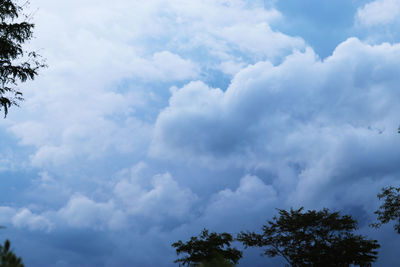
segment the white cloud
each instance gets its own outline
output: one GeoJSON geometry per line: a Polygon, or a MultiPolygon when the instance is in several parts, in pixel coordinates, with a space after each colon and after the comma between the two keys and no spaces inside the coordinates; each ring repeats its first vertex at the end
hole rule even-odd
{"type": "Polygon", "coordinates": [[[297,205],[301,203],[315,207],[315,203],[325,206],[335,205],[332,200],[338,205],[348,205],[356,200],[354,196],[358,196],[365,207],[371,209],[370,195],[364,195],[356,188],[362,188],[373,195],[386,183],[400,173],[397,161],[400,151],[397,131],[400,109],[398,103],[400,96],[398,89],[399,80],[397,63],[400,59],[400,45],[383,44],[372,46],[352,38],[337,46],[332,56],[322,61],[310,49],[303,53],[298,52],[288,56],[282,64],[275,66],[268,62],[260,62],[239,72],[225,92],[211,88],[200,82],[189,84],[173,92],[169,106],[160,113],[155,128],[151,152],[154,157],[179,159],[181,164],[200,164],[207,169],[238,167],[267,173],[274,190],[285,196],[279,201],[283,204],[297,205]],[[374,181],[386,176],[384,183],[374,181]],[[317,198],[325,200],[316,202],[317,198]]]}
{"type": "Polygon", "coordinates": [[[94,8],[92,1],[85,2],[75,1],[57,4],[44,0],[32,3],[32,8],[40,7],[35,14],[35,39],[31,45],[47,58],[49,68],[42,71],[34,83],[25,84],[24,94],[26,99],[21,108],[10,113],[6,127],[18,139],[21,146],[34,146],[30,160],[35,167],[56,167],[83,162],[87,159],[102,159],[113,153],[143,154],[149,144],[153,124],[159,110],[166,102],[165,97],[170,86],[196,79],[219,79],[220,70],[231,76],[248,64],[263,59],[278,61],[295,49],[303,49],[305,45],[303,40],[286,35],[271,29],[269,24],[281,19],[281,14],[275,9],[266,9],[243,0],[171,1],[167,0],[141,1],[116,0],[112,5],[107,1],[97,1],[94,8]]]}
{"type": "MultiPolygon", "coordinates": [[[[164,81],[173,80],[178,80],[176,81],[191,79],[198,77],[199,71],[199,67],[197,66],[189,60],[184,60],[178,55],[172,53],[168,51],[161,51],[163,52],[158,52],[153,55],[152,61],[147,64],[148,65],[147,69],[148,73],[145,78],[149,80],[159,79],[164,81]]],[[[136,67],[138,71],[142,70],[147,68],[142,64],[137,64],[136,67]]]]}
{"type": "Polygon", "coordinates": [[[48,139],[48,129],[42,124],[38,122],[32,121],[27,121],[22,123],[14,125],[15,126],[10,127],[10,131],[17,135],[19,137],[21,146],[22,145],[35,145],[40,146],[45,144],[48,139]]]}
{"type": "MultiPolygon", "coordinates": [[[[86,228],[96,230],[114,230],[125,229],[145,219],[148,223],[158,225],[171,219],[180,221],[185,220],[191,217],[190,213],[193,206],[197,200],[197,196],[188,189],[180,187],[170,174],[160,174],[153,177],[150,184],[147,183],[148,177],[140,177],[136,171],[141,172],[142,167],[138,166],[132,172],[133,176],[129,179],[125,177],[120,180],[114,185],[113,194],[108,195],[108,201],[97,201],[81,194],[76,194],[69,199],[67,204],[57,211],[53,219],[57,221],[64,221],[70,226],[78,228],[86,228]]],[[[126,176],[128,174],[124,173],[120,175],[126,176]]]]}
{"type": "Polygon", "coordinates": [[[30,209],[26,208],[16,209],[11,207],[3,206],[0,209],[0,222],[1,226],[9,227],[9,223],[10,224],[18,228],[25,228],[31,231],[42,231],[49,232],[54,229],[54,225],[45,215],[41,215],[33,213],[30,209]]]}
{"type": "Polygon", "coordinates": [[[215,220],[215,216],[228,216],[233,214],[238,217],[245,216],[244,214],[253,214],[264,212],[268,207],[271,208],[271,204],[275,203],[277,197],[277,193],[271,185],[267,185],[256,176],[247,175],[241,179],[238,188],[234,191],[227,189],[222,190],[213,196],[205,212],[209,216],[213,217],[215,220]]]}
{"type": "Polygon", "coordinates": [[[358,9],[356,17],[357,21],[363,25],[368,26],[376,26],[388,24],[393,23],[397,21],[400,15],[400,0],[376,0],[367,4],[363,7],[358,9]]]}
{"type": "Polygon", "coordinates": [[[220,68],[223,73],[228,74],[233,76],[246,66],[245,65],[243,62],[235,62],[231,60],[227,60],[229,61],[225,61],[220,64],[220,68]]]}
{"type": "MultiPolygon", "coordinates": [[[[160,262],[149,251],[163,257],[171,251],[170,244],[179,232],[194,235],[198,229],[209,226],[231,231],[245,230],[249,226],[258,227],[275,212],[274,208],[302,205],[313,207],[341,205],[346,206],[361,200],[363,208],[372,210],[374,194],[382,186],[392,183],[400,172],[397,162],[400,155],[397,130],[400,111],[398,90],[399,78],[400,46],[385,44],[371,46],[352,38],[339,45],[331,56],[322,60],[299,38],[283,34],[271,25],[283,17],[276,9],[266,10],[252,0],[163,0],[141,1],[122,0],[110,1],[57,1],[39,0],[32,4],[42,6],[36,14],[36,37],[33,44],[48,60],[49,68],[42,71],[36,82],[24,84],[26,101],[21,108],[12,110],[1,126],[18,140],[10,139],[11,146],[28,146],[24,154],[40,175],[21,191],[21,196],[31,204],[25,208],[0,207],[0,224],[11,224],[18,228],[39,231],[55,230],[53,251],[67,253],[56,260],[74,263],[69,250],[61,237],[73,233],[93,234],[95,242],[112,240],[118,244],[104,263],[113,266],[126,266],[125,262],[138,266],[155,266],[160,262]],[[139,161],[138,165],[114,175],[116,171],[139,161]],[[133,247],[137,248],[134,256],[124,250],[133,247]],[[124,264],[113,264],[116,257],[124,264]],[[219,88],[213,88],[214,84],[224,84],[219,88]]],[[[390,1],[375,1],[384,4],[386,12],[374,14],[378,8],[371,3],[358,11],[359,22],[367,26],[396,22],[396,8],[386,6],[390,1]]],[[[95,258],[102,253],[91,247],[88,253],[80,251],[79,257],[95,258]]],[[[5,165],[14,160],[3,152],[0,164],[5,165]]]]}
{"type": "Polygon", "coordinates": [[[58,211],[58,215],[67,222],[70,226],[79,228],[102,229],[108,227],[112,229],[117,228],[123,228],[126,224],[126,220],[125,216],[122,212],[117,209],[112,201],[104,202],[97,202],[85,196],[81,195],[74,195],[65,206],[58,211]]]}
{"type": "MultiPolygon", "coordinates": [[[[396,90],[397,77],[395,73],[396,61],[400,59],[400,46],[385,44],[377,46],[370,46],[362,43],[356,39],[349,39],[338,47],[331,57],[321,62],[311,49],[303,53],[295,53],[287,57],[281,65],[274,66],[268,62],[260,62],[243,70],[236,75],[226,92],[210,88],[201,82],[191,83],[174,92],[170,100],[170,106],[160,113],[156,124],[152,147],[152,155],[159,155],[190,160],[215,159],[231,161],[240,156],[240,162],[250,165],[254,157],[260,160],[272,159],[279,155],[291,154],[299,148],[303,147],[302,143],[288,143],[291,137],[304,129],[310,128],[317,133],[325,127],[329,129],[343,129],[347,126],[365,128],[386,129],[388,134],[397,126],[396,118],[397,106],[395,102],[399,97],[396,90]]],[[[319,138],[325,138],[323,133],[319,138]]]]}
{"type": "Polygon", "coordinates": [[[197,196],[192,193],[190,189],[180,187],[178,183],[172,178],[170,174],[166,173],[167,174],[156,175],[152,178],[150,188],[143,187],[140,182],[136,180],[130,181],[125,179],[117,183],[114,189],[115,196],[125,204],[128,214],[147,217],[158,221],[162,221],[169,218],[180,219],[186,219],[190,216],[190,212],[193,205],[197,200],[197,196]]]}
{"type": "Polygon", "coordinates": [[[41,215],[37,215],[33,213],[28,209],[26,208],[22,208],[24,209],[19,210],[12,218],[11,220],[14,226],[20,228],[27,228],[32,231],[37,230],[41,230],[46,231],[48,232],[52,230],[54,226],[45,216],[41,215]]]}
{"type": "Polygon", "coordinates": [[[284,55],[290,53],[295,48],[304,48],[306,43],[300,38],[294,38],[279,32],[274,32],[267,23],[252,24],[248,23],[243,23],[225,28],[218,34],[228,41],[236,45],[240,49],[246,51],[251,55],[258,57],[262,60],[265,56],[269,59],[273,59],[280,58],[284,55]]]}

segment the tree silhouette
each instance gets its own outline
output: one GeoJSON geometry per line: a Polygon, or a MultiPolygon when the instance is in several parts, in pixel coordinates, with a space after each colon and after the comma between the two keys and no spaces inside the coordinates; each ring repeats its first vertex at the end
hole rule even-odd
{"type": "Polygon", "coordinates": [[[210,234],[208,230],[204,229],[198,237],[191,237],[190,240],[184,243],[180,240],[172,244],[172,247],[176,248],[177,255],[186,254],[185,256],[174,261],[175,262],[183,266],[204,266],[202,267],[211,266],[232,266],[237,263],[242,256],[242,252],[235,248],[231,248],[231,243],[233,239],[232,235],[228,233],[223,233],[219,234],[214,232],[210,234]]]}
{"type": "Polygon", "coordinates": [[[384,202],[375,213],[378,215],[378,222],[370,225],[377,228],[384,224],[385,224],[391,221],[396,221],[396,224],[394,226],[395,230],[400,234],[400,188],[396,188],[391,186],[389,187],[384,187],[381,192],[377,195],[380,200],[384,198],[384,202]]]}
{"type": "Polygon", "coordinates": [[[279,217],[274,216],[272,221],[268,221],[268,224],[263,226],[263,234],[258,234],[251,232],[241,232],[237,239],[242,242],[247,247],[257,246],[258,247],[266,247],[264,254],[272,257],[281,256],[292,266],[350,266],[351,264],[359,266],[368,266],[377,259],[377,253],[376,249],[380,247],[376,240],[366,240],[363,236],[353,234],[353,231],[357,229],[357,222],[350,216],[340,216],[339,212],[329,212],[328,208],[321,211],[310,210],[304,213],[302,208],[295,210],[291,209],[289,212],[285,210],[279,209],[279,217]]]}
{"type": "Polygon", "coordinates": [[[6,240],[3,247],[0,244],[0,266],[3,267],[24,267],[24,265],[21,258],[16,256],[10,249],[10,241],[8,240],[6,240]]]}
{"type": "Polygon", "coordinates": [[[4,114],[7,115],[9,109],[12,105],[16,105],[23,100],[22,94],[17,87],[18,83],[27,81],[29,79],[34,79],[37,74],[38,69],[45,66],[37,53],[33,51],[25,51],[22,46],[32,38],[34,24],[28,22],[29,18],[22,14],[23,7],[10,0],[0,0],[0,109],[4,107],[4,114]],[[21,15],[23,18],[21,21],[21,15]]]}

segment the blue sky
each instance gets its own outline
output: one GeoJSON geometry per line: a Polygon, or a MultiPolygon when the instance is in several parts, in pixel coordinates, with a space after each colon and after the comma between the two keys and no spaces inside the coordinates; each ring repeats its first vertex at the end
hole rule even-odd
{"type": "MultiPolygon", "coordinates": [[[[400,186],[400,136],[396,133],[399,125],[400,0],[283,1],[279,0],[252,1],[232,0],[64,1],[36,0],[28,7],[35,11],[35,39],[28,45],[46,57],[49,68],[42,70],[36,80],[22,85],[25,99],[20,108],[13,108],[6,119],[0,121],[1,146],[0,159],[0,224],[8,227],[0,233],[2,238],[10,238],[17,254],[22,256],[27,266],[174,266],[175,252],[170,244],[180,239],[185,240],[204,229],[236,233],[242,230],[257,230],[276,213],[275,208],[304,207],[308,209],[330,208],[352,214],[359,220],[361,233],[379,240],[382,246],[377,266],[400,266],[396,249],[400,244],[390,224],[376,231],[367,226],[376,219],[373,212],[379,205],[376,195],[384,185],[400,186]]],[[[259,256],[259,250],[247,250],[239,266],[279,266],[283,261],[259,256]]]]}

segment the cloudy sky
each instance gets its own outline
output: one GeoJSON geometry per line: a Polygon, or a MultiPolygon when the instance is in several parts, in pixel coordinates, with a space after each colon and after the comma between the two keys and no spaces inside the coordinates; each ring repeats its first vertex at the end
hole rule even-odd
{"type": "MultiPolygon", "coordinates": [[[[175,252],[170,244],[180,239],[185,240],[206,228],[212,231],[237,233],[241,230],[257,230],[276,213],[275,208],[304,207],[308,209],[328,208],[352,215],[359,220],[360,233],[379,240],[382,246],[377,266],[397,266],[400,241],[390,224],[376,231],[367,226],[375,220],[373,212],[379,205],[376,195],[384,185],[400,186],[400,135],[396,133],[400,122],[400,0],[189,0],[93,0],[77,1],[32,0],[29,8],[34,13],[35,39],[28,45],[47,59],[48,68],[41,71],[37,79],[22,85],[25,99],[20,108],[11,109],[8,117],[0,122],[0,225],[8,226],[0,234],[1,239],[10,238],[16,252],[28,266],[174,266],[175,252]]],[[[246,250],[240,266],[279,266],[283,261],[259,256],[260,250],[246,250]]]]}

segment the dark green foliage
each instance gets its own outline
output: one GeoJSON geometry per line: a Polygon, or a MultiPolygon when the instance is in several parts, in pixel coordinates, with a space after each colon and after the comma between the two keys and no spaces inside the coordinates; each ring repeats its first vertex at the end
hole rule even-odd
{"type": "Polygon", "coordinates": [[[268,221],[268,225],[263,225],[263,234],[257,234],[253,232],[241,232],[237,239],[242,242],[247,247],[257,246],[258,247],[266,247],[265,254],[271,257],[281,256],[292,266],[350,266],[351,264],[359,266],[368,266],[377,259],[377,250],[380,246],[376,240],[366,240],[363,236],[353,234],[353,231],[357,229],[357,222],[350,216],[340,216],[339,212],[329,212],[328,208],[321,211],[312,210],[305,212],[301,208],[297,210],[292,209],[289,211],[279,209],[279,217],[274,216],[272,221],[268,221]]]}
{"type": "Polygon", "coordinates": [[[3,247],[0,244],[0,267],[24,267],[24,265],[21,258],[16,256],[10,249],[10,241],[8,240],[6,240],[3,247]]]}
{"type": "Polygon", "coordinates": [[[9,108],[13,105],[18,105],[18,102],[23,100],[21,92],[16,87],[19,82],[24,82],[30,79],[34,79],[37,74],[38,69],[45,66],[40,60],[40,56],[34,52],[28,52],[23,50],[23,44],[32,38],[34,24],[24,21],[28,18],[25,16],[25,20],[20,19],[22,8],[11,0],[0,0],[0,108],[4,108],[4,112],[6,117],[9,108]]]}
{"type": "Polygon", "coordinates": [[[391,221],[396,221],[396,224],[394,226],[395,230],[400,234],[400,188],[390,187],[384,187],[381,192],[377,195],[380,200],[384,198],[384,202],[375,213],[378,217],[379,223],[375,223],[370,226],[376,227],[376,228],[391,221]]]}
{"type": "Polygon", "coordinates": [[[177,255],[186,254],[184,257],[175,260],[176,263],[180,263],[184,266],[225,266],[229,267],[237,264],[243,253],[235,248],[231,248],[231,243],[233,239],[232,235],[228,233],[210,233],[205,228],[201,233],[199,237],[192,237],[188,242],[184,243],[180,240],[172,244],[172,247],[176,248],[177,255]]]}
{"type": "Polygon", "coordinates": [[[223,256],[219,255],[208,261],[204,261],[199,264],[194,265],[196,266],[199,267],[233,267],[236,265],[232,263],[232,262],[228,260],[223,258],[223,256]]]}

